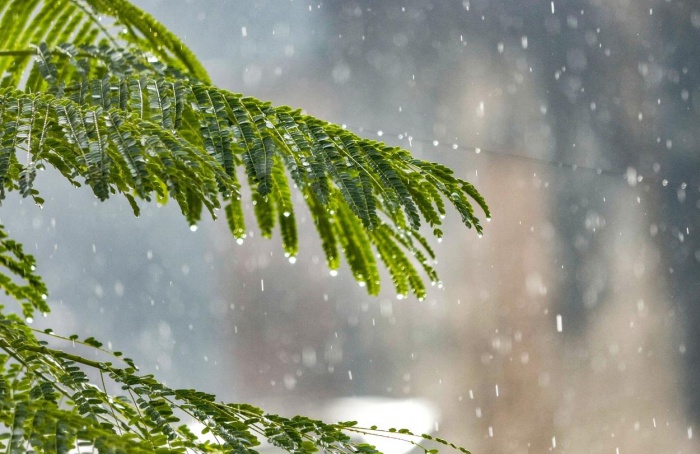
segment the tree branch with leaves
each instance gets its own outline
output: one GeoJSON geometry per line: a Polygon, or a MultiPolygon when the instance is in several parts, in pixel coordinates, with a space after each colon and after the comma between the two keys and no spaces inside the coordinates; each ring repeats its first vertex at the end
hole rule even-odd
{"type": "MultiPolygon", "coordinates": [[[[380,290],[379,261],[388,269],[398,294],[425,297],[424,275],[433,282],[439,279],[431,264],[435,257],[421,225],[439,238],[447,201],[459,213],[464,224],[482,233],[474,205],[490,216],[487,205],[476,189],[445,166],[413,158],[408,151],[362,138],[344,129],[285,106],[277,106],[216,87],[183,42],[147,14],[124,0],[0,0],[0,197],[13,190],[41,204],[45,202],[34,185],[38,170],[52,166],[76,187],[88,185],[100,201],[118,194],[126,198],[137,216],[142,203],[175,201],[189,224],[195,225],[206,210],[215,219],[222,208],[234,239],[243,240],[247,231],[240,188],[246,183],[251,189],[255,220],[264,237],[270,237],[278,225],[286,256],[296,257],[299,247],[292,193],[299,190],[309,210],[331,270],[338,269],[343,254],[355,279],[375,296],[380,290]]],[[[51,331],[37,332],[25,322],[37,312],[48,313],[47,289],[35,271],[34,259],[0,229],[0,287],[21,309],[21,317],[10,310],[0,314],[0,421],[8,429],[0,440],[7,452],[66,452],[83,443],[101,452],[220,452],[253,453],[261,438],[289,452],[374,453],[379,451],[351,439],[352,433],[404,438],[431,453],[406,430],[359,428],[353,422],[329,424],[299,416],[291,419],[269,414],[249,405],[220,403],[213,396],[193,390],[171,390],[151,376],[142,376],[132,360],[104,349],[96,339],[62,338],[100,351],[104,361],[92,360],[49,347],[46,336],[60,338],[51,331]],[[203,442],[181,422],[197,419],[217,442],[203,442]],[[107,391],[117,385],[124,395],[114,396],[107,391]]],[[[418,434],[418,438],[463,450],[440,439],[418,434]]]]}

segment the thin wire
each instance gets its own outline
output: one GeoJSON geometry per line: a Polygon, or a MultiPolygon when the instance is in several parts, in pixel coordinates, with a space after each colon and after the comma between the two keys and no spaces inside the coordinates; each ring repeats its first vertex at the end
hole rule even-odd
{"type": "MultiPolygon", "coordinates": [[[[640,174],[632,166],[625,170],[617,169],[605,169],[570,163],[562,161],[550,160],[524,155],[520,153],[509,152],[500,150],[461,145],[455,142],[450,144],[410,135],[406,132],[402,133],[395,133],[352,125],[343,125],[343,127],[355,130],[359,132],[375,134],[379,137],[394,137],[402,141],[408,141],[410,147],[416,142],[428,146],[432,146],[439,149],[455,151],[459,149],[473,151],[475,155],[485,154],[505,159],[511,159],[538,165],[545,165],[560,169],[593,173],[597,176],[606,176],[623,179],[631,186],[644,183],[651,183],[665,187],[673,185],[667,179],[656,176],[645,176],[640,174]]],[[[674,185],[684,189],[689,185],[685,181],[674,185]]]]}

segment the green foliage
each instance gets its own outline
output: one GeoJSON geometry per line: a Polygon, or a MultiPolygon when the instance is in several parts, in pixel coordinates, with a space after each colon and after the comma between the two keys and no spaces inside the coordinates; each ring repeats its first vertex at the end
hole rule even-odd
{"type": "MultiPolygon", "coordinates": [[[[476,203],[488,214],[487,205],[470,184],[454,176],[450,168],[412,158],[408,152],[358,137],[338,126],[317,119],[285,106],[279,107],[212,86],[194,75],[171,57],[162,61],[138,49],[118,47],[103,38],[100,42],[79,45],[62,43],[51,48],[46,41],[33,46],[37,64],[29,65],[22,50],[2,60],[20,59],[10,74],[26,73],[32,88],[7,84],[18,78],[7,76],[0,91],[0,180],[3,190],[17,190],[42,202],[34,187],[36,169],[51,164],[75,185],[88,184],[101,201],[117,193],[126,196],[138,214],[137,199],[175,199],[189,223],[198,222],[205,207],[213,217],[224,204],[234,236],[242,239],[245,235],[236,169],[242,168],[252,188],[257,223],[264,237],[270,237],[279,223],[286,254],[297,254],[296,225],[288,175],[317,219],[318,232],[324,245],[333,244],[338,238],[354,276],[366,283],[371,295],[380,291],[376,255],[384,262],[401,294],[413,291],[420,298],[425,296],[424,286],[418,283],[417,267],[430,269],[429,255],[422,243],[402,240],[418,233],[424,219],[439,238],[445,198],[456,208],[466,226],[482,230],[471,204],[476,203]],[[357,219],[331,222],[334,210],[357,219]],[[346,234],[359,223],[369,233],[346,234]],[[14,151],[19,149],[26,153],[26,162],[20,162],[14,151]],[[407,273],[416,284],[402,285],[407,273]],[[373,230],[382,229],[381,247],[373,230]]],[[[325,247],[330,268],[338,267],[336,255],[325,247]]]]}
{"type": "MultiPolygon", "coordinates": [[[[213,86],[202,66],[184,44],[154,19],[123,0],[0,0],[0,199],[13,190],[41,205],[44,201],[34,185],[38,169],[53,166],[74,186],[88,185],[101,201],[118,194],[127,198],[137,216],[140,202],[175,200],[189,224],[197,223],[205,210],[214,218],[223,207],[233,236],[241,242],[246,234],[240,177],[250,184],[255,217],[262,236],[271,237],[278,224],[285,253],[292,258],[299,252],[293,188],[311,211],[330,269],[339,269],[342,251],[353,275],[373,295],[381,289],[377,257],[388,269],[398,294],[426,296],[420,268],[433,283],[439,279],[431,265],[435,255],[420,231],[424,221],[439,238],[446,198],[462,217],[463,224],[482,232],[473,203],[489,217],[488,207],[474,187],[441,165],[414,159],[407,151],[359,137],[346,130],[285,106],[279,107],[213,86]]],[[[375,453],[374,447],[353,441],[348,434],[413,435],[404,430],[383,432],[346,423],[328,424],[302,417],[283,418],[247,405],[219,403],[214,397],[192,390],[173,390],[138,372],[131,360],[103,350],[98,340],[87,338],[80,344],[101,351],[110,361],[101,362],[49,348],[19,316],[0,314],[0,422],[7,430],[0,441],[6,452],[66,452],[84,443],[101,452],[221,452],[254,453],[259,437],[290,452],[375,453]],[[199,420],[218,442],[202,442],[181,422],[199,420]],[[121,389],[122,396],[111,396],[108,389],[121,389]]],[[[11,301],[19,303],[24,318],[48,311],[45,286],[35,272],[34,260],[0,230],[0,285],[11,301]]]]}
{"type": "Polygon", "coordinates": [[[22,245],[8,238],[3,226],[0,224],[0,266],[0,287],[11,300],[20,304],[24,317],[31,317],[36,310],[45,313],[50,310],[46,302],[47,296],[47,289],[39,276],[34,274],[35,266],[35,261],[32,256],[24,253],[22,245]]]}

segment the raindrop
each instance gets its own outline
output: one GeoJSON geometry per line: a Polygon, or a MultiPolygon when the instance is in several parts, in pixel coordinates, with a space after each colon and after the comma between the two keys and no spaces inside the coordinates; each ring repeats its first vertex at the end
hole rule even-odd
{"type": "Polygon", "coordinates": [[[338,271],[333,269],[334,270],[330,270],[330,275],[334,277],[338,275],[338,271]]]}
{"type": "Polygon", "coordinates": [[[122,297],[124,294],[125,289],[123,283],[120,281],[116,281],[114,285],[114,290],[116,295],[120,297],[122,297]]]}
{"type": "Polygon", "coordinates": [[[290,264],[295,264],[297,260],[297,257],[295,256],[290,256],[288,259],[290,264]]]}
{"type": "Polygon", "coordinates": [[[682,203],[685,201],[686,197],[686,191],[682,188],[681,188],[677,190],[677,198],[680,203],[682,203]]]}
{"type": "Polygon", "coordinates": [[[384,134],[382,130],[379,130],[377,133],[377,135],[381,137],[384,134]]]}
{"type": "Polygon", "coordinates": [[[285,389],[290,390],[294,389],[294,388],[296,384],[296,379],[290,374],[285,374],[283,381],[284,383],[285,389]]]}
{"type": "Polygon", "coordinates": [[[404,300],[402,299],[406,298],[406,295],[402,294],[397,294],[396,298],[399,300],[404,300]]]}
{"type": "Polygon", "coordinates": [[[193,224],[193,225],[190,226],[190,230],[193,232],[197,231],[198,227],[198,226],[193,224]]]}
{"type": "Polygon", "coordinates": [[[33,318],[31,317],[26,317],[26,323],[30,324],[33,323],[33,318]]]}
{"type": "Polygon", "coordinates": [[[333,67],[332,73],[332,77],[334,82],[341,85],[345,83],[349,80],[351,76],[351,72],[350,68],[347,64],[341,63],[333,67]]]}
{"type": "Polygon", "coordinates": [[[560,332],[560,334],[563,330],[563,323],[562,316],[561,314],[557,314],[556,317],[556,324],[557,332],[560,332]]]}
{"type": "Polygon", "coordinates": [[[238,238],[237,237],[236,242],[238,245],[242,245],[244,241],[244,239],[242,238],[238,238]]]}
{"type": "Polygon", "coordinates": [[[290,216],[291,214],[292,213],[288,211],[284,211],[283,214],[284,217],[286,218],[290,216]]]}
{"type": "Polygon", "coordinates": [[[475,153],[477,154],[481,153],[481,149],[477,147],[476,149],[475,147],[475,153]]]}
{"type": "Polygon", "coordinates": [[[691,14],[691,23],[694,28],[699,29],[700,29],[700,12],[694,10],[691,14]]]}
{"type": "Polygon", "coordinates": [[[439,141],[437,140],[433,140],[432,144],[437,147],[439,145],[439,141]]]}

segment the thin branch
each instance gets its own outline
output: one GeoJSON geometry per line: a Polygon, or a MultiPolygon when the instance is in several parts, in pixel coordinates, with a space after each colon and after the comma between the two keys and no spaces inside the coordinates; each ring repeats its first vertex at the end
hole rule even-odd
{"type": "Polygon", "coordinates": [[[3,56],[28,56],[35,55],[38,53],[34,50],[0,50],[0,57],[3,56]]]}

